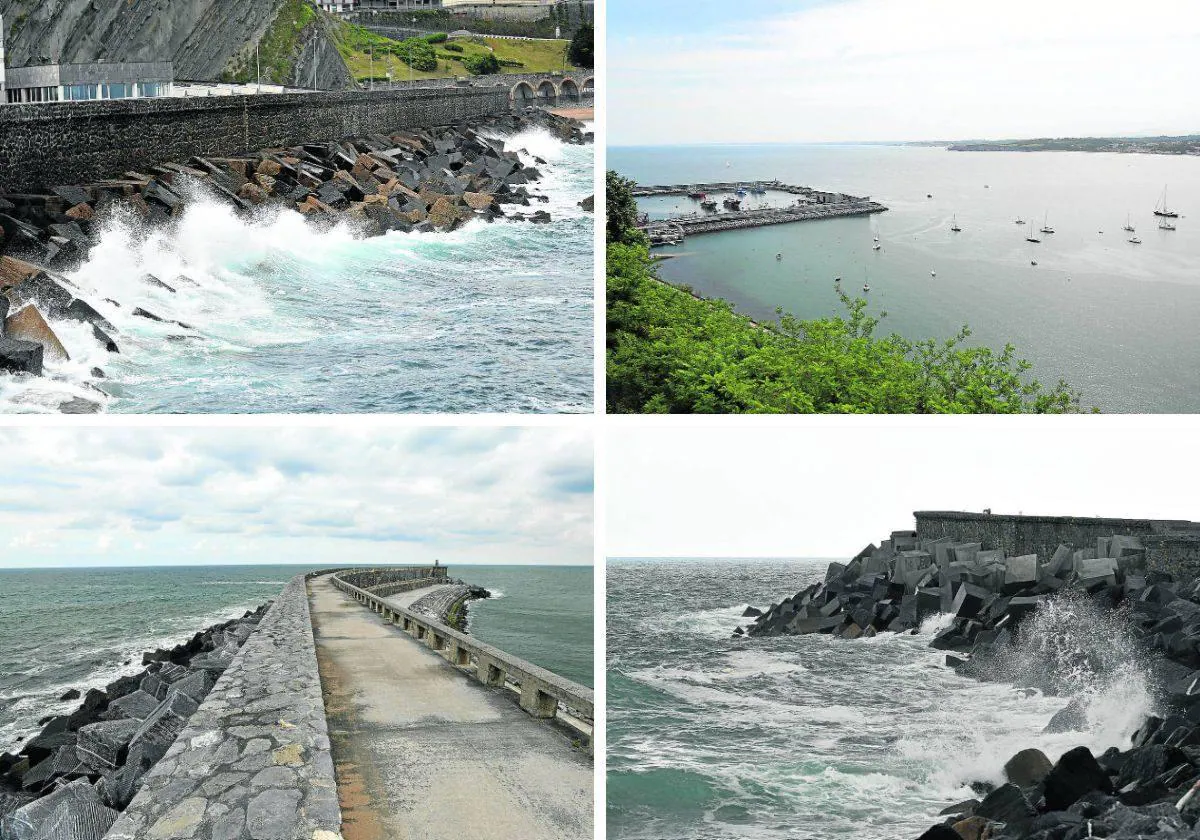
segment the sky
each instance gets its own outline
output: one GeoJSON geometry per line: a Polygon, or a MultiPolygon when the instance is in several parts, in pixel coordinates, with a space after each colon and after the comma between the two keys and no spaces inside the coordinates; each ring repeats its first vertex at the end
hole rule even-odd
{"type": "Polygon", "coordinates": [[[846,558],[897,530],[913,529],[913,510],[957,510],[1017,514],[1131,517],[1200,520],[1200,498],[1193,481],[1200,463],[1195,444],[1195,418],[1155,419],[1153,426],[1136,417],[1022,418],[807,418],[801,427],[762,423],[734,428],[714,423],[611,429],[606,445],[606,554],[610,557],[779,557],[846,558]]]}
{"type": "Polygon", "coordinates": [[[334,428],[32,427],[0,429],[5,481],[0,486],[0,567],[194,565],[233,563],[374,564],[426,563],[591,564],[593,557],[593,459],[591,431],[559,428],[415,428],[343,427],[334,428]]]}
{"type": "Polygon", "coordinates": [[[791,0],[754,0],[742,3],[707,0],[609,0],[607,7],[608,142],[609,146],[725,143],[897,141],[1200,133],[1195,91],[1200,78],[1200,9],[1194,0],[1148,0],[1134,4],[1112,0],[791,0]]]}

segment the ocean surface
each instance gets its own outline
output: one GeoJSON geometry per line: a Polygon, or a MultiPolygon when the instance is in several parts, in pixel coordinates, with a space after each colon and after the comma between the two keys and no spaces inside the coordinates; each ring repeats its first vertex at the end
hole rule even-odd
{"type": "MultiPolygon", "coordinates": [[[[1200,343],[1195,337],[1200,310],[1200,157],[1095,153],[962,153],[926,147],[762,145],[634,148],[609,148],[607,166],[646,184],[770,179],[873,198],[890,208],[885,214],[767,227],[691,237],[680,247],[655,251],[673,257],[659,268],[663,279],[691,285],[699,294],[728,299],[743,313],[759,319],[772,317],[779,306],[801,317],[820,317],[845,311],[835,293],[835,276],[853,297],[869,282],[870,313],[888,312],[882,328],[915,339],[951,337],[966,323],[974,331],[969,341],[999,349],[1010,341],[1034,366],[1034,375],[1046,384],[1063,379],[1082,394],[1084,405],[1111,412],[1200,412],[1200,343]],[[1160,231],[1153,213],[1166,187],[1169,205],[1181,214],[1175,231],[1160,231]],[[1035,245],[1024,239],[1047,222],[1057,231],[1035,245]],[[1134,246],[1123,228],[1128,218],[1143,243],[1134,246]],[[949,230],[955,218],[963,231],[949,230]]],[[[642,199],[641,209],[656,217],[700,210],[686,197],[642,199]]],[[[765,202],[749,195],[749,207],[765,202]]]]}
{"type": "Polygon", "coordinates": [[[1110,746],[1127,747],[1134,730],[1154,706],[1151,684],[1123,630],[1081,613],[1047,611],[1025,641],[1030,659],[1055,661],[1070,672],[1070,696],[1050,697],[1003,682],[985,683],[960,677],[944,664],[945,654],[927,647],[939,621],[931,618],[917,635],[882,634],[872,639],[845,641],[822,635],[735,640],[730,636],[747,604],[763,609],[824,576],[827,560],[610,560],[607,569],[607,837],[631,840],[912,840],[936,822],[941,809],[974,796],[971,781],[1002,782],[1004,762],[1022,748],[1039,747],[1053,760],[1081,742],[1097,753],[1110,746]],[[1040,731],[1071,696],[1083,702],[1089,721],[1087,732],[1044,734],[1040,731]],[[1078,666],[1084,660],[1104,663],[1092,669],[1078,666]]]}
{"type": "MultiPolygon", "coordinates": [[[[37,732],[39,718],[73,710],[79,702],[58,700],[69,689],[101,688],[119,676],[141,670],[141,652],[186,641],[196,632],[218,622],[238,616],[276,596],[291,576],[310,570],[311,566],[264,565],[113,569],[0,570],[0,752],[13,750],[18,741],[37,732]]],[[[524,566],[452,566],[451,574],[500,592],[500,597],[469,606],[469,631],[500,648],[585,684],[592,685],[592,568],[524,566]]]]}
{"type": "Polygon", "coordinates": [[[90,302],[118,327],[119,356],[105,352],[84,324],[53,323],[73,359],[47,364],[47,378],[22,381],[0,376],[0,411],[48,412],[75,396],[103,403],[104,411],[129,413],[354,412],[583,412],[592,410],[593,274],[593,216],[576,205],[593,191],[593,146],[567,146],[539,128],[510,137],[507,145],[548,160],[531,191],[550,196],[549,203],[508,210],[549,210],[554,221],[544,226],[521,222],[472,223],[453,233],[399,234],[362,240],[344,226],[318,234],[293,211],[272,210],[246,222],[216,200],[195,201],[173,229],[146,234],[132,224],[110,223],[86,265],[69,275],[90,302]],[[191,328],[131,315],[135,306],[191,328]],[[175,288],[174,294],[142,280],[147,273],[175,288]],[[106,378],[93,377],[92,367],[101,367],[106,378]]]}

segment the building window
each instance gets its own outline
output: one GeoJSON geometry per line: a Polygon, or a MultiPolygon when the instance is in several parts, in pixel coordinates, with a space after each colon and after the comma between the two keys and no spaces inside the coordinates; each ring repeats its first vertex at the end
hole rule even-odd
{"type": "Polygon", "coordinates": [[[128,98],[133,95],[132,86],[128,84],[120,83],[106,83],[102,85],[103,94],[101,98],[108,99],[119,99],[128,98]]]}
{"type": "Polygon", "coordinates": [[[95,84],[77,84],[64,87],[65,97],[68,101],[77,101],[94,100],[98,98],[98,86],[95,84]]]}
{"type": "Polygon", "coordinates": [[[138,96],[145,97],[161,97],[167,95],[167,84],[160,82],[141,82],[137,84],[138,90],[138,96]]]}

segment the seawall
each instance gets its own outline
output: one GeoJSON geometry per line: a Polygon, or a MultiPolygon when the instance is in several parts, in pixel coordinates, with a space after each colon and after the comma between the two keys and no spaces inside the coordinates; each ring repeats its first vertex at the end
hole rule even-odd
{"type": "Polygon", "coordinates": [[[314,837],[319,830],[339,834],[341,818],[311,623],[304,575],[292,578],[163,758],[147,773],[140,791],[106,836],[106,840],[161,838],[288,840],[314,837]]]}
{"type": "Polygon", "coordinates": [[[448,665],[458,669],[485,686],[511,690],[513,700],[531,717],[552,721],[570,731],[590,756],[593,747],[594,691],[529,662],[509,654],[457,630],[426,614],[388,602],[385,597],[344,580],[345,573],[336,573],[329,578],[333,586],[381,616],[385,622],[391,623],[444,658],[448,665]]]}
{"type": "Polygon", "coordinates": [[[983,550],[1003,550],[1008,557],[1035,554],[1044,559],[1051,557],[1060,543],[1080,548],[1095,547],[1098,540],[1120,535],[1139,537],[1146,552],[1147,569],[1171,573],[1179,579],[1200,576],[1200,523],[1176,520],[996,514],[953,511],[916,511],[916,537],[921,540],[947,539],[961,543],[982,542],[983,550]]]}
{"type": "Polygon", "coordinates": [[[58,185],[90,182],[118,176],[128,170],[143,170],[165,161],[184,162],[194,156],[223,157],[261,149],[448,124],[509,112],[511,106],[508,87],[461,87],[376,91],[195,98],[169,98],[0,106],[0,193],[39,192],[58,185]]]}

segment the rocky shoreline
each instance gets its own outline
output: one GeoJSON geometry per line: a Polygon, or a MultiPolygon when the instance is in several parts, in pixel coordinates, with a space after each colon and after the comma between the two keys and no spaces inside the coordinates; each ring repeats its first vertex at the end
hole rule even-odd
{"type": "MultiPolygon", "coordinates": [[[[984,550],[981,542],[921,541],[914,532],[900,531],[877,547],[871,544],[848,563],[831,563],[825,579],[762,611],[749,607],[744,617],[754,621],[733,631],[739,638],[824,633],[850,640],[890,632],[916,633],[925,620],[941,616],[932,647],[948,651],[947,666],[975,679],[1011,681],[1055,695],[1069,677],[1046,651],[1022,655],[1019,669],[1011,666],[1040,611],[1065,607],[1102,617],[1131,636],[1155,683],[1157,713],[1145,719],[1125,751],[1113,746],[1098,757],[1082,745],[1069,750],[1054,763],[1038,749],[1023,749],[1006,762],[1004,784],[975,783],[978,797],[946,808],[919,840],[1076,840],[1084,838],[1179,838],[1200,836],[1200,747],[1200,582],[1175,582],[1171,575],[1146,569],[1146,552],[1136,537],[1115,535],[1088,546],[1060,545],[1049,559],[1031,555],[1007,558],[1002,551],[984,550]]],[[[1047,732],[1081,731],[1087,726],[1085,710],[1074,700],[1047,722],[1047,732]]]]}
{"type": "MultiPolygon", "coordinates": [[[[74,712],[44,720],[41,732],[27,741],[15,754],[0,753],[0,840],[28,840],[51,837],[69,837],[73,840],[100,840],[139,791],[143,777],[165,753],[270,607],[269,603],[238,618],[207,628],[180,645],[143,654],[141,672],[117,679],[102,689],[89,689],[74,712]]],[[[61,699],[79,698],[81,692],[71,691],[61,699]]]]}
{"type": "MultiPolygon", "coordinates": [[[[53,321],[68,320],[87,325],[93,339],[110,353],[120,353],[121,336],[114,325],[64,275],[86,260],[108,216],[119,213],[136,220],[149,231],[167,226],[199,197],[215,197],[246,217],[265,207],[291,207],[317,227],[348,222],[365,238],[396,232],[452,231],[473,219],[550,223],[550,213],[533,207],[550,198],[531,189],[542,177],[540,157],[530,166],[522,162],[519,150],[496,138],[539,127],[566,143],[584,144],[594,139],[579,122],[532,107],[518,113],[487,118],[460,125],[272,149],[234,157],[194,157],[185,163],[165,162],[146,173],[131,172],[94,184],[56,186],[39,195],[0,194],[0,371],[17,376],[43,376],[45,360],[68,360],[72,353],[52,328],[53,321]]],[[[200,337],[189,324],[164,318],[131,302],[105,297],[103,305],[128,309],[132,315],[177,326],[183,340],[200,337]]],[[[139,282],[172,294],[187,294],[188,277],[157,277],[146,273],[139,282]]],[[[76,397],[58,406],[64,414],[99,411],[100,402],[76,397]]],[[[103,369],[93,368],[92,377],[104,379],[103,369]]],[[[592,211],[591,197],[579,205],[592,211]]]]}

